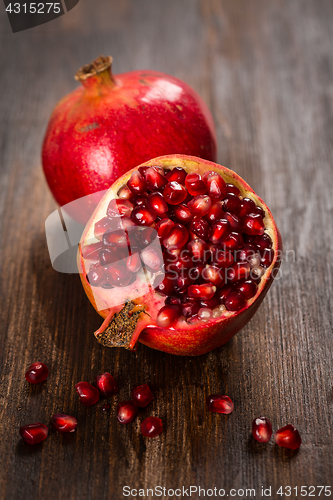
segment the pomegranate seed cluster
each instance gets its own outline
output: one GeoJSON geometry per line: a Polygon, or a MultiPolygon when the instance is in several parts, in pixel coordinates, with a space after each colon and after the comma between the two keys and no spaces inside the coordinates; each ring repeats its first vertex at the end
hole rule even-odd
{"type": "Polygon", "coordinates": [[[180,319],[192,324],[221,317],[226,311],[237,312],[244,308],[249,300],[256,295],[258,285],[267,268],[271,265],[274,257],[271,238],[265,231],[265,211],[248,197],[242,197],[236,185],[226,183],[218,172],[208,171],[202,176],[197,173],[187,173],[181,166],[169,170],[154,166],[144,166],[133,172],[126,185],[122,186],[117,194],[118,198],[110,201],[104,218],[95,223],[94,235],[98,242],[85,245],[82,249],[82,256],[90,262],[86,277],[91,286],[107,288],[127,286],[135,281],[137,273],[144,268],[153,278],[153,285],[156,291],[165,297],[165,304],[158,313],[156,322],[159,327],[169,327],[180,319]]]}

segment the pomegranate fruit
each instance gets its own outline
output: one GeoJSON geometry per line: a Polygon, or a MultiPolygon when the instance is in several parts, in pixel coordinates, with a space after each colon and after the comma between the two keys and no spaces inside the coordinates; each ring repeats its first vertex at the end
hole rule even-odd
{"type": "Polygon", "coordinates": [[[252,434],[253,436],[258,442],[265,443],[269,441],[272,435],[272,426],[270,421],[265,417],[262,416],[257,418],[256,417],[253,421],[252,426],[252,434]]]}
{"type": "MultiPolygon", "coordinates": [[[[96,194],[67,207],[67,211],[78,221],[86,223],[100,198],[99,192],[107,189],[124,173],[135,166],[156,156],[177,153],[199,156],[212,161],[216,161],[216,135],[212,117],[206,105],[200,97],[190,86],[178,79],[160,72],[147,70],[136,71],[115,75],[111,73],[112,58],[101,56],[92,63],[81,68],[74,77],[83,84],[60,101],[53,111],[46,132],[42,149],[42,163],[47,182],[57,202],[62,206],[87,195],[96,194]]],[[[141,172],[134,175],[127,189],[120,191],[119,196],[128,199],[144,191],[147,183],[149,189],[160,190],[160,183],[167,180],[151,171],[143,181],[141,172]]],[[[175,182],[183,179],[179,176],[175,176],[175,182]]]]}
{"type": "Polygon", "coordinates": [[[43,382],[47,379],[49,372],[47,367],[44,363],[38,362],[34,362],[36,363],[31,364],[27,370],[25,374],[25,376],[26,380],[30,383],[35,384],[43,382]]]}
{"type": "Polygon", "coordinates": [[[282,245],[281,238],[271,213],[267,206],[239,176],[226,168],[202,159],[181,155],[172,155],[153,159],[122,176],[106,193],[83,232],[78,254],[78,262],[82,283],[90,301],[104,319],[102,326],[95,333],[97,340],[105,346],[121,346],[135,350],[137,340],[150,347],[178,355],[200,355],[224,344],[250,320],[263,300],[279,268],[282,245]],[[155,191],[158,177],[158,188],[167,207],[156,196],[156,204],[164,213],[157,214],[154,203],[148,204],[134,199],[124,207],[116,194],[124,190],[136,177],[140,173],[145,191],[139,195],[149,200],[155,191]],[[270,261],[262,261],[262,255],[268,250],[273,252],[270,261]],[[227,217],[234,209],[236,225],[227,217]],[[215,212],[217,219],[211,215],[215,203],[221,203],[215,212]],[[113,233],[109,228],[102,234],[100,227],[114,226],[113,233]],[[203,193],[201,181],[206,184],[207,193],[203,193]],[[105,217],[110,218],[110,224],[104,224],[105,217]],[[213,201],[208,193],[214,193],[213,201]],[[191,195],[186,186],[191,186],[191,195]],[[225,204],[230,213],[224,211],[225,204]],[[205,241],[197,235],[204,235],[205,241]],[[155,176],[152,182],[152,169],[155,176]]]}
{"type": "Polygon", "coordinates": [[[35,424],[31,424],[25,425],[20,427],[20,434],[24,441],[28,443],[29,444],[37,444],[45,439],[48,435],[48,430],[49,430],[47,426],[41,423],[33,423],[35,424]]]}
{"type": "Polygon", "coordinates": [[[301,437],[297,429],[293,425],[289,424],[275,432],[274,436],[274,440],[277,445],[294,450],[298,449],[301,445],[302,442],[301,437]]]}

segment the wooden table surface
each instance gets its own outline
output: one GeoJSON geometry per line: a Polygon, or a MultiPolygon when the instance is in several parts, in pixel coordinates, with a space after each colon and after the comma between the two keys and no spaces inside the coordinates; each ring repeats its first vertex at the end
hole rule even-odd
{"type": "MultiPolygon", "coordinates": [[[[333,484],[332,302],[333,130],[333,2],[326,0],[182,0],[148,0],[96,1],[82,0],[71,12],[45,25],[12,35],[4,9],[0,6],[0,62],[1,269],[0,350],[0,499],[121,500],[125,484],[133,488],[179,488],[193,486],[231,490],[256,488],[256,498],[261,498],[261,487],[272,488],[272,498],[300,498],[300,490],[289,497],[277,494],[278,487],[328,486],[333,484]],[[175,357],[140,346],[135,354],[121,349],[105,349],[94,340],[93,332],[102,322],[87,300],[77,274],[67,275],[53,271],[48,254],[44,227],[45,219],[56,207],[44,180],[40,162],[41,143],[48,118],[56,102],[75,87],[73,73],[102,53],[113,55],[115,73],[143,68],[165,71],[186,81],[200,93],[213,112],[218,134],[218,162],[237,171],[270,206],[281,232],[286,250],[281,273],[253,320],[225,346],[199,358],[175,357]],[[93,381],[95,374],[112,371],[122,389],[111,401],[111,412],[102,412],[102,402],[88,409],[79,403],[74,384],[81,380],[93,381]],[[252,418],[263,414],[270,419],[275,430],[290,422],[299,429],[303,442],[299,452],[290,452],[272,444],[260,445],[251,438],[252,418]],[[21,441],[18,430],[21,425],[37,421],[47,423],[54,412],[67,412],[79,418],[77,432],[67,436],[51,433],[46,441],[32,448],[21,441]],[[129,397],[132,385],[149,382],[156,398],[131,425],[121,426],[115,418],[116,403],[129,397]],[[211,393],[229,394],[236,407],[229,417],[207,412],[204,399],[211,393]],[[51,373],[46,383],[30,387],[23,377],[27,366],[37,359],[48,364],[51,373]],[[139,432],[141,418],[153,414],[162,417],[166,430],[158,439],[146,440],[139,432]]],[[[250,498],[240,491],[235,498],[250,498]]],[[[176,498],[170,491],[164,498],[176,498]]]]}

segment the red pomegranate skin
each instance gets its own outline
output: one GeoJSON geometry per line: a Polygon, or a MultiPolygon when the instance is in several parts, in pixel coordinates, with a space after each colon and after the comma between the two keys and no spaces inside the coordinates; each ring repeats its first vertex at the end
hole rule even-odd
{"type": "MultiPolygon", "coordinates": [[[[188,85],[179,79],[160,72],[148,70],[134,71],[113,76],[111,72],[111,58],[102,58],[109,61],[104,70],[94,75],[82,77],[82,68],[78,73],[76,78],[81,80],[82,85],[61,100],[54,109],[46,131],[42,151],[42,160],[44,172],[50,188],[57,202],[62,206],[87,195],[107,189],[122,175],[130,169],[152,158],[163,155],[179,153],[201,157],[216,162],[216,135],[212,117],[207,107],[199,95],[188,85]]],[[[97,194],[79,207],[66,210],[78,221],[86,223],[100,198],[97,194]]]]}

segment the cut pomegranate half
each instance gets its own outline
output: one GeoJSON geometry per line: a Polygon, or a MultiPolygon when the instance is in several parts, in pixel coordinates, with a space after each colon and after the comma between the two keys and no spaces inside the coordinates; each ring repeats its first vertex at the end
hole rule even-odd
{"type": "Polygon", "coordinates": [[[180,155],[173,155],[153,159],[122,176],[107,192],[84,230],[79,249],[78,262],[82,283],[90,301],[104,319],[102,326],[95,333],[97,340],[105,346],[120,346],[134,350],[138,340],[150,347],[178,355],[200,355],[224,344],[250,320],[263,300],[279,268],[282,246],[280,234],[269,209],[244,180],[231,170],[202,159],[180,155]],[[136,195],[130,199],[118,197],[127,194],[126,188],[136,195]]]}

